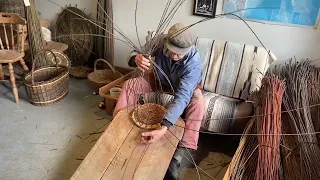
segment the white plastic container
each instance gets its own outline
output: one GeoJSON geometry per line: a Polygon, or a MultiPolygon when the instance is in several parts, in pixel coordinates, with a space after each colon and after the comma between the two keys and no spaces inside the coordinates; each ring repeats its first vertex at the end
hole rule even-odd
{"type": "Polygon", "coordinates": [[[122,89],[118,87],[114,87],[110,89],[110,95],[113,97],[117,97],[115,98],[119,97],[122,90],[122,89]]]}

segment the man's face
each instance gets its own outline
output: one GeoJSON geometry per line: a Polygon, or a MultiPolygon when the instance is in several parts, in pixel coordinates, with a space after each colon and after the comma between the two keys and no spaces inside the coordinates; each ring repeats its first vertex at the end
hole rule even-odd
{"type": "Polygon", "coordinates": [[[181,60],[184,56],[185,55],[177,54],[169,50],[169,55],[172,60],[177,61],[181,60]]]}

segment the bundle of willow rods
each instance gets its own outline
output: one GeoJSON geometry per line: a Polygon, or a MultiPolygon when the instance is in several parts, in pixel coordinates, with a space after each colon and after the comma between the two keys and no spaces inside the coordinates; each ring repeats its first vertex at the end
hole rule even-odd
{"type": "MultiPolygon", "coordinates": [[[[316,132],[319,132],[320,130],[320,120],[319,122],[320,116],[320,105],[319,107],[320,101],[320,87],[319,89],[320,83],[320,70],[314,67],[313,67],[310,74],[310,83],[308,83],[308,88],[310,96],[309,97],[309,101],[312,108],[310,108],[312,120],[313,120],[314,127],[316,132]]],[[[320,139],[319,140],[320,135],[318,133],[317,138],[318,136],[318,142],[320,139]]]]}
{"type": "Polygon", "coordinates": [[[262,86],[260,91],[254,93],[253,97],[256,103],[255,112],[256,116],[252,118],[244,133],[245,134],[241,139],[239,147],[236,152],[230,166],[230,172],[229,176],[230,180],[254,179],[265,180],[270,180],[279,179],[280,140],[281,128],[281,106],[283,93],[285,88],[284,81],[280,80],[276,77],[272,76],[267,76],[262,81],[262,86]],[[248,134],[259,134],[256,136],[246,134],[248,134]]]}
{"type": "MultiPolygon", "coordinates": [[[[30,0],[30,6],[26,6],[25,10],[27,19],[28,37],[29,46],[32,62],[34,58],[34,57],[37,53],[42,51],[45,47],[45,42],[42,33],[41,29],[40,20],[38,12],[36,8],[35,0],[30,0]]],[[[46,58],[46,56],[42,52],[39,57],[39,60],[37,66],[40,66],[47,65],[46,58]]]]}
{"type": "Polygon", "coordinates": [[[259,104],[256,109],[256,115],[265,114],[262,116],[256,116],[257,120],[256,122],[257,126],[258,134],[267,134],[265,135],[258,136],[259,148],[258,147],[259,153],[255,179],[260,180],[272,180],[279,179],[279,164],[280,154],[281,114],[281,109],[282,99],[285,88],[284,82],[275,77],[267,77],[262,80],[262,87],[258,94],[256,102],[260,102],[263,104],[259,104]]]}
{"type": "Polygon", "coordinates": [[[250,121],[244,132],[245,135],[242,136],[239,145],[235,154],[234,155],[229,167],[229,175],[228,173],[229,180],[249,180],[253,179],[254,176],[255,177],[257,162],[258,164],[258,150],[257,152],[258,144],[258,140],[257,136],[246,135],[249,134],[256,134],[257,132],[256,119],[255,117],[250,120],[250,121]]]}
{"type": "Polygon", "coordinates": [[[108,32],[114,34],[113,17],[112,0],[98,0],[97,11],[97,23],[101,24],[107,31],[105,31],[102,29],[98,27],[96,27],[96,31],[99,36],[95,38],[95,49],[96,59],[103,58],[101,59],[106,59],[109,63],[113,64],[114,62],[114,39],[112,38],[108,38],[108,32]]]}
{"type": "MultiPolygon", "coordinates": [[[[314,124],[314,121],[318,121],[318,118],[313,120],[313,117],[318,116],[318,112],[316,112],[316,116],[312,115],[312,106],[310,107],[313,97],[309,96],[315,96],[317,89],[313,90],[314,86],[320,82],[312,82],[316,78],[318,81],[318,73],[315,67],[311,66],[309,60],[303,61],[294,63],[290,63],[284,66],[280,72],[281,78],[286,79],[286,83],[287,87],[283,101],[284,106],[287,113],[283,113],[282,117],[283,121],[283,133],[297,134],[294,136],[283,136],[282,141],[283,147],[281,152],[282,154],[282,162],[284,170],[284,178],[292,180],[299,179],[320,179],[320,149],[317,137],[314,133],[316,132],[314,124]],[[312,77],[315,73],[317,77],[312,77]],[[312,93],[309,91],[315,91],[312,93]]],[[[319,97],[316,97],[315,100],[318,101],[319,97]]]]}

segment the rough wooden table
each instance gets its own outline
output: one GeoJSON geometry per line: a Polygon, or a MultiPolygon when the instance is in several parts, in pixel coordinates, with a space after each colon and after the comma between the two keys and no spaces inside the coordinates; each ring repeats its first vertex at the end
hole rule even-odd
{"type": "MultiPolygon", "coordinates": [[[[134,124],[129,115],[132,111],[132,108],[125,108],[119,112],[83,161],[74,174],[71,179],[74,180],[98,180],[102,179],[107,180],[126,180],[130,179],[143,180],[162,180],[166,172],[179,140],[177,138],[181,139],[184,132],[183,128],[175,126],[170,127],[169,131],[158,142],[147,145],[141,143],[141,135],[145,130],[141,129],[134,124]]],[[[184,120],[178,119],[177,124],[184,127],[184,120]]]]}

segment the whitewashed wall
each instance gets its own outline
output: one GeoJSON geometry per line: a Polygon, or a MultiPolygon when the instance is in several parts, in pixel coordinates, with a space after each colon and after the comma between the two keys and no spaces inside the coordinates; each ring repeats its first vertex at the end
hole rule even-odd
{"type": "MultiPolygon", "coordinates": [[[[82,10],[85,9],[85,13],[89,15],[91,13],[92,13],[91,18],[94,19],[96,18],[96,11],[97,7],[96,4],[97,0],[51,0],[54,2],[62,6],[69,5],[75,6],[77,3],[77,7],[82,10]]],[[[61,7],[57,6],[58,5],[53,4],[46,0],[36,0],[37,4],[38,12],[39,10],[41,14],[41,18],[49,19],[49,20],[53,21],[58,17],[57,14],[62,12],[60,11],[62,11],[61,7]]]]}
{"type": "MultiPolygon", "coordinates": [[[[320,32],[311,28],[292,27],[249,22],[250,25],[254,30],[268,49],[271,49],[278,58],[278,63],[282,63],[295,55],[297,59],[304,58],[309,58],[313,59],[320,58],[320,32]]],[[[215,19],[196,26],[191,29],[198,35],[196,36],[229,41],[259,45],[258,41],[244,23],[239,20],[223,18],[221,19],[215,19]]],[[[139,36],[144,41],[147,30],[155,30],[156,28],[166,3],[164,0],[139,0],[138,21],[139,36]]],[[[135,32],[134,20],[135,0],[113,0],[114,21],[132,40],[137,43],[137,38],[135,32]]],[[[186,0],[185,4],[181,7],[172,23],[179,22],[189,24],[198,21],[202,17],[192,16],[193,6],[193,0],[186,0]]],[[[126,62],[127,56],[131,49],[120,42],[116,41],[115,48],[115,61],[116,65],[127,66],[126,62]]],[[[78,4],[78,7],[85,8],[92,13],[96,13],[96,0],[53,0],[61,5],[72,4],[78,4]]],[[[49,3],[45,0],[38,0],[40,10],[44,18],[53,19],[56,17],[56,13],[61,11],[61,9],[49,3]]],[[[222,6],[221,0],[218,5],[222,6]]]]}

